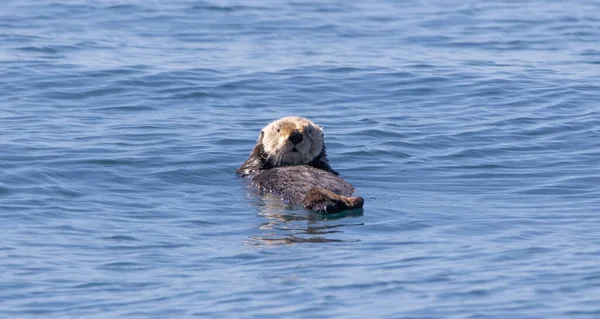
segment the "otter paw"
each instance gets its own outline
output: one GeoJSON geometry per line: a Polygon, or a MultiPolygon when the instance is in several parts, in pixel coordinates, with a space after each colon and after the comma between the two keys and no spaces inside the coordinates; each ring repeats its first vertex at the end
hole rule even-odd
{"type": "Polygon", "coordinates": [[[352,197],[339,195],[329,190],[318,187],[313,187],[307,194],[303,201],[305,207],[317,211],[325,213],[336,213],[345,210],[357,208],[361,208],[364,203],[364,199],[360,197],[352,197]]]}

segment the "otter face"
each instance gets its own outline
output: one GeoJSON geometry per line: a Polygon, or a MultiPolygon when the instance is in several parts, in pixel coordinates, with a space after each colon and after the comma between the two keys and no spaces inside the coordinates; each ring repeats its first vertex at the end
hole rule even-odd
{"type": "Polygon", "coordinates": [[[307,119],[293,116],[291,117],[285,117],[268,124],[261,132],[261,137],[263,148],[269,159],[275,166],[296,165],[305,165],[311,163],[316,157],[320,155],[324,148],[323,133],[322,128],[307,119]]]}

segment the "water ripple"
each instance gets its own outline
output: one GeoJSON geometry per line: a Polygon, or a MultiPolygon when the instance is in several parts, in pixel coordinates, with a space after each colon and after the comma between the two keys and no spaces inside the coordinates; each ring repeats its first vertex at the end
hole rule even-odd
{"type": "Polygon", "coordinates": [[[234,314],[265,318],[296,317],[456,318],[460,317],[597,318],[600,276],[597,270],[600,193],[600,140],[598,20],[599,3],[586,0],[568,4],[549,0],[512,2],[407,1],[343,2],[194,2],[189,1],[108,3],[90,0],[66,3],[24,0],[6,2],[0,15],[0,93],[0,268],[2,272],[0,317],[230,317],[234,314]],[[247,158],[262,127],[271,120],[293,114],[309,117],[324,128],[329,162],[366,200],[364,209],[333,215],[316,214],[257,191],[235,175],[235,168],[247,158]]]}

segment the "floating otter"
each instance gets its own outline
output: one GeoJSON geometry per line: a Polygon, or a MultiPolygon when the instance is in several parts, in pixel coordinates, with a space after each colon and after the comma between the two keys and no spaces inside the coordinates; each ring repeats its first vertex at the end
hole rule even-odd
{"type": "Polygon", "coordinates": [[[302,204],[307,208],[326,213],[333,213],[348,209],[361,208],[364,202],[362,197],[351,197],[354,190],[353,186],[338,176],[337,172],[331,168],[326,155],[322,128],[307,119],[293,116],[277,120],[264,127],[260,134],[256,145],[246,161],[237,169],[237,173],[244,177],[251,176],[253,184],[265,191],[277,193],[285,200],[293,204],[302,204]]]}

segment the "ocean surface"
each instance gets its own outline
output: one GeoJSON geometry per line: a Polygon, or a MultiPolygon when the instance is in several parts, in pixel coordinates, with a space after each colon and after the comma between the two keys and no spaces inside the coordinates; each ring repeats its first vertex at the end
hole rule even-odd
{"type": "Polygon", "coordinates": [[[0,318],[600,318],[600,2],[596,1],[348,1],[53,1],[7,0],[0,11],[0,318]],[[327,216],[287,205],[275,196],[262,197],[234,172],[254,147],[261,127],[288,114],[308,117],[324,128],[330,163],[365,199],[365,209],[327,216]]]}

